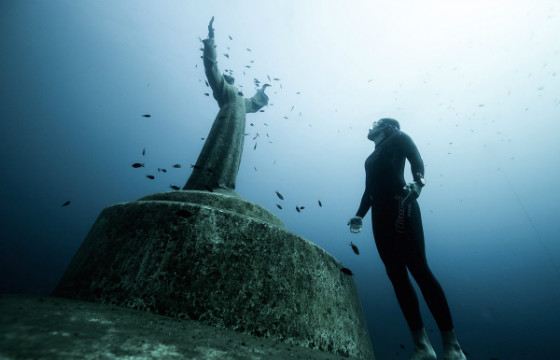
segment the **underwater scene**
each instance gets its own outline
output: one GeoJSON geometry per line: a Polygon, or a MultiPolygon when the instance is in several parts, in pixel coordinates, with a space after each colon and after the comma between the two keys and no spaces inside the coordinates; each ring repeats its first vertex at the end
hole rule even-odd
{"type": "Polygon", "coordinates": [[[552,0],[426,1],[355,0],[65,1],[0,1],[0,155],[0,359],[58,358],[335,359],[553,360],[559,358],[560,296],[560,3],[552,0]],[[124,336],[108,308],[88,308],[89,320],[78,325],[71,303],[56,305],[56,298],[122,307],[147,314],[119,325],[138,332],[124,336]],[[201,342],[191,346],[183,338],[166,339],[153,324],[175,328],[164,333],[192,334],[196,325],[201,342]],[[91,345],[115,336],[103,351],[76,347],[82,333],[91,345]],[[254,337],[279,343],[247,351],[254,337]],[[116,349],[131,338],[148,345],[116,349]],[[232,338],[203,348],[202,339],[232,338]],[[50,318],[48,326],[39,327],[43,315],[50,318]],[[52,336],[36,343],[38,333],[52,336]]]}

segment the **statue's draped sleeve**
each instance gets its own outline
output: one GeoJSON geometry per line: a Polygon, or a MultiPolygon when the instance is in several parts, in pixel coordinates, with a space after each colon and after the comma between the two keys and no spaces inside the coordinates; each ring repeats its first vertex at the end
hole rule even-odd
{"type": "Polygon", "coordinates": [[[255,95],[251,98],[247,99],[246,97],[245,102],[246,113],[252,113],[256,112],[260,109],[268,104],[268,100],[269,100],[268,96],[265,94],[263,89],[259,89],[255,95]]]}
{"type": "Polygon", "coordinates": [[[203,54],[203,60],[205,69],[205,73],[209,84],[213,92],[213,96],[221,107],[226,100],[226,84],[223,76],[220,72],[217,65],[216,52],[214,41],[211,37],[203,40],[204,45],[203,54]]]}

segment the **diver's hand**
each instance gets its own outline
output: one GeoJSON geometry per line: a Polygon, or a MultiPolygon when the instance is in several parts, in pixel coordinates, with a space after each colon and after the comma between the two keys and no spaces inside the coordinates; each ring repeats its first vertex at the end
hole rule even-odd
{"type": "Polygon", "coordinates": [[[209,23],[208,28],[208,37],[209,39],[213,39],[214,37],[214,29],[213,27],[214,17],[213,15],[209,23]]]}
{"type": "Polygon", "coordinates": [[[407,198],[411,197],[415,199],[417,199],[420,195],[422,188],[423,187],[415,182],[411,183],[410,183],[403,188],[408,192],[408,195],[405,197],[407,198]]]}
{"type": "Polygon", "coordinates": [[[355,216],[348,221],[347,226],[348,224],[350,228],[350,232],[354,233],[358,233],[361,231],[362,227],[362,218],[358,216],[355,216]]]}

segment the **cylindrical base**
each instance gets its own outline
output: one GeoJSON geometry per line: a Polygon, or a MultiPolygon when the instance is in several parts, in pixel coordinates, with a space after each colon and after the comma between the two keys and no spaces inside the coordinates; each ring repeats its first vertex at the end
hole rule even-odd
{"type": "Polygon", "coordinates": [[[276,225],[220,208],[220,202],[245,201],[221,194],[212,194],[216,197],[212,207],[191,202],[146,200],[111,206],[102,212],[63,277],[54,294],[60,296],[115,304],[175,317],[193,319],[218,327],[228,328],[258,336],[272,337],[285,342],[325,351],[344,356],[353,356],[364,359],[373,359],[373,354],[353,280],[339,270],[341,265],[322,249],[276,225]]]}

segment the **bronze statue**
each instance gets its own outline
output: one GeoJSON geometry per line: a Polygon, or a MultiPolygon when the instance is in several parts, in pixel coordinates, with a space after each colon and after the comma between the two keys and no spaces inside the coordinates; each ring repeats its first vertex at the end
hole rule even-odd
{"type": "Polygon", "coordinates": [[[252,98],[245,98],[242,93],[234,85],[234,79],[231,75],[223,74],[218,70],[214,40],[213,16],[208,26],[208,38],[204,39],[203,60],[208,83],[220,108],[219,112],[214,122],[191,175],[183,188],[185,190],[203,190],[212,191],[217,190],[221,192],[234,194],[236,177],[238,172],[244,143],[245,119],[245,114],[256,112],[268,103],[268,97],[264,91],[269,84],[264,84],[252,98]]]}

